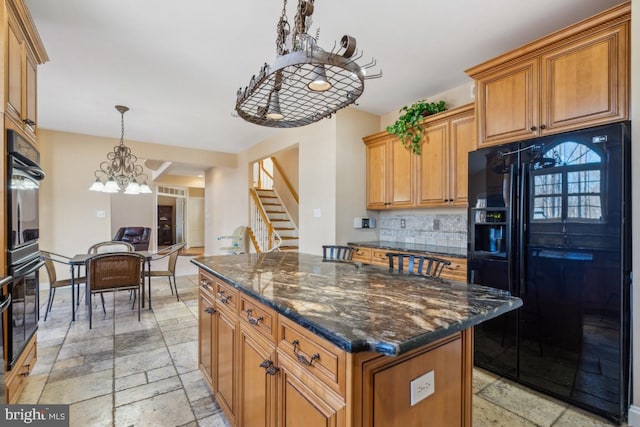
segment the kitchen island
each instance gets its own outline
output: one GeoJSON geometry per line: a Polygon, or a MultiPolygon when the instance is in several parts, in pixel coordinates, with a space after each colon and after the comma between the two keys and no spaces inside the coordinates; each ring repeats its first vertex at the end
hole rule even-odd
{"type": "Polygon", "coordinates": [[[197,258],[191,261],[200,268],[199,325],[199,365],[218,402],[233,425],[334,426],[471,426],[471,414],[473,351],[473,326],[519,307],[522,301],[496,289],[388,272],[384,269],[355,263],[323,262],[322,257],[285,251],[281,253],[235,255],[197,258]]]}

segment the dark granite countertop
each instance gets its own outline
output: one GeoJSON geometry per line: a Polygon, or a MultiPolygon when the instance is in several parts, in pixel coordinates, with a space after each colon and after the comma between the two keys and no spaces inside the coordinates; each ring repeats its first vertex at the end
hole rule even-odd
{"type": "Polygon", "coordinates": [[[457,247],[407,243],[388,241],[371,241],[367,242],[348,242],[348,245],[367,247],[378,249],[384,249],[409,252],[424,252],[454,257],[467,258],[466,249],[457,247]]]}
{"type": "Polygon", "coordinates": [[[323,257],[295,252],[278,252],[266,254],[252,254],[200,257],[191,260],[194,264],[274,309],[278,312],[349,352],[373,351],[388,355],[398,355],[522,306],[522,301],[506,292],[486,287],[461,283],[432,280],[424,277],[389,272],[385,269],[350,263],[322,262],[323,257]]]}

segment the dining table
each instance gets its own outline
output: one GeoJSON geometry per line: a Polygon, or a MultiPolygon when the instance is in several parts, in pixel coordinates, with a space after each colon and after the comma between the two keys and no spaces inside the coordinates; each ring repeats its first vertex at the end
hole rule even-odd
{"type": "MultiPolygon", "coordinates": [[[[84,253],[74,255],[69,262],[71,272],[72,306],[72,321],[75,321],[76,315],[76,292],[75,290],[76,268],[79,273],[80,267],[84,266],[89,258],[99,254],[93,254],[84,253]]],[[[150,251],[135,251],[127,253],[134,253],[140,255],[144,260],[142,271],[142,276],[144,279],[145,272],[151,270],[151,263],[154,253],[150,251]]],[[[151,291],[151,276],[148,274],[148,290],[149,310],[152,310],[151,291]]],[[[142,286],[141,299],[142,307],[145,308],[145,288],[143,282],[142,286]]],[[[89,304],[89,294],[91,293],[85,291],[85,303],[89,304]]],[[[80,293],[79,295],[80,285],[79,283],[77,286],[77,293],[78,303],[79,305],[80,293]]]]}

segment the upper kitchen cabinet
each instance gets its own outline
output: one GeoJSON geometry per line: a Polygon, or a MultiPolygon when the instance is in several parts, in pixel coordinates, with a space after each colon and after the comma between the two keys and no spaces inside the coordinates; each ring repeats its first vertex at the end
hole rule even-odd
{"type": "Polygon", "coordinates": [[[30,14],[21,0],[5,0],[3,4],[3,17],[4,29],[3,34],[6,42],[1,45],[5,48],[4,57],[6,64],[5,104],[4,112],[10,121],[7,125],[12,128],[21,130],[35,142],[36,138],[35,134],[37,121],[37,66],[47,61],[48,57],[37,31],[31,20],[30,14]]]}
{"type": "Polygon", "coordinates": [[[377,210],[401,208],[456,206],[467,206],[467,162],[468,152],[476,149],[474,104],[469,104],[464,106],[445,111],[423,119],[424,130],[421,155],[417,155],[403,146],[400,140],[394,135],[389,135],[385,130],[362,139],[366,145],[367,161],[367,209],[377,210]]]}
{"type": "Polygon", "coordinates": [[[475,150],[476,146],[474,108],[473,103],[435,115],[431,118],[427,118],[423,123],[424,131],[421,156],[417,156],[417,197],[416,203],[418,207],[455,206],[467,206],[467,176],[468,152],[475,150]]]}
{"type": "Polygon", "coordinates": [[[402,208],[413,207],[415,203],[414,177],[416,164],[414,155],[404,147],[398,138],[383,131],[362,139],[366,145],[367,167],[367,208],[377,210],[393,208],[402,208]]]}
{"type": "Polygon", "coordinates": [[[627,2],[491,60],[466,71],[475,80],[478,142],[479,147],[500,144],[628,119],[629,103],[629,69],[630,3],[627,2]]]}

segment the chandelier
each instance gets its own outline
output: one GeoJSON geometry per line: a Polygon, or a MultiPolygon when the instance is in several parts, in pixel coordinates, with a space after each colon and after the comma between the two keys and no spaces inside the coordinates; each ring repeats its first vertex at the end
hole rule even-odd
{"type": "Polygon", "coordinates": [[[314,0],[298,0],[297,12],[292,32],[286,16],[286,0],[284,0],[282,14],[277,25],[277,36],[276,43],[277,57],[271,66],[265,63],[256,75],[252,76],[249,85],[238,90],[235,110],[244,120],[259,125],[280,128],[289,128],[303,126],[316,122],[355,102],[364,91],[364,80],[382,77],[382,72],[368,76],[366,71],[376,65],[375,59],[364,65],[358,65],[357,61],[362,58],[363,53],[356,50],[356,39],[348,35],[343,36],[338,47],[335,43],[330,53],[317,46],[318,30],[315,37],[307,33],[312,21],[311,17],[314,9],[314,0]]]}
{"type": "Polygon", "coordinates": [[[124,145],[124,113],[130,109],[126,106],[116,105],[115,108],[121,115],[121,136],[119,145],[114,147],[113,152],[107,153],[107,161],[101,162],[99,169],[94,172],[96,180],[88,190],[110,193],[116,193],[123,189],[125,194],[131,194],[152,193],[146,181],[147,175],[143,173],[143,167],[135,162],[139,159],[132,153],[130,148],[124,145]]]}

